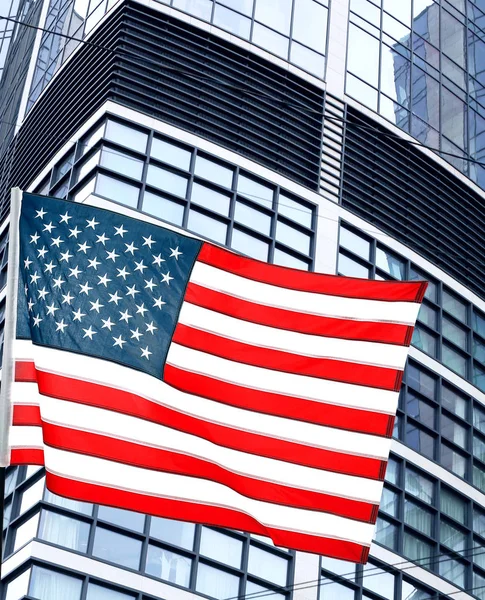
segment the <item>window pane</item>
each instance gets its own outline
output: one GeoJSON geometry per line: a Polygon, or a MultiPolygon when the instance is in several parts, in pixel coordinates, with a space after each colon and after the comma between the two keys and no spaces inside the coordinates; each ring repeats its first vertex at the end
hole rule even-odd
{"type": "Polygon", "coordinates": [[[456,351],[447,346],[448,345],[443,344],[442,349],[442,362],[448,367],[459,374],[463,377],[466,377],[467,367],[467,359],[456,351]]]}
{"type": "Polygon", "coordinates": [[[423,476],[408,468],[406,469],[405,486],[406,490],[421,500],[429,504],[433,504],[434,486],[433,482],[423,476]]]}
{"type": "Polygon", "coordinates": [[[87,552],[87,547],[90,528],[89,524],[74,518],[69,517],[50,511],[42,510],[39,534],[40,538],[53,543],[82,552],[87,552]]]}
{"type": "Polygon", "coordinates": [[[418,320],[423,323],[436,330],[437,325],[438,311],[437,309],[427,304],[423,303],[420,308],[418,315],[418,320]]]}
{"type": "Polygon", "coordinates": [[[136,512],[105,506],[99,506],[98,511],[98,519],[104,520],[121,526],[130,529],[141,532],[143,532],[145,520],[145,515],[136,512]]]}
{"type": "Polygon", "coordinates": [[[13,548],[13,552],[17,550],[22,546],[33,539],[37,535],[37,531],[39,520],[39,514],[38,511],[35,515],[22,524],[16,527],[15,532],[15,539],[13,548]]]}
{"type": "Polygon", "coordinates": [[[332,558],[328,557],[322,556],[321,561],[322,568],[330,572],[335,574],[340,575],[351,581],[355,581],[355,573],[356,567],[355,563],[350,562],[332,558]]]}
{"type": "Polygon", "coordinates": [[[406,500],[404,507],[404,519],[407,524],[417,529],[422,533],[428,536],[432,536],[433,517],[433,513],[419,506],[410,500],[406,500]]]}
{"type": "Polygon", "coordinates": [[[253,545],[250,545],[249,551],[248,572],[281,586],[286,585],[287,579],[288,561],[284,558],[270,552],[264,550],[253,545]]]}
{"type": "Polygon", "coordinates": [[[349,230],[344,227],[340,227],[340,245],[344,247],[363,258],[368,261],[370,257],[370,242],[353,232],[349,230]]]}
{"type": "Polygon", "coordinates": [[[429,590],[421,588],[416,587],[416,585],[405,580],[403,580],[401,590],[401,596],[403,600],[430,600],[430,598],[433,598],[433,590],[429,590]]]}
{"type": "Polygon", "coordinates": [[[461,348],[465,350],[467,349],[467,331],[460,327],[445,317],[443,317],[442,326],[442,331],[444,336],[451,341],[461,348]]]}
{"type": "Polygon", "coordinates": [[[289,35],[290,21],[292,5],[291,0],[272,0],[272,3],[258,1],[256,4],[255,19],[277,30],[286,35],[289,35]]]}
{"type": "Polygon", "coordinates": [[[403,261],[384,249],[378,247],[376,251],[376,266],[385,271],[394,277],[399,280],[404,278],[405,270],[405,265],[403,261]]]}
{"type": "Polygon", "coordinates": [[[32,567],[32,575],[30,584],[29,595],[39,600],[79,600],[81,594],[82,580],[54,571],[49,570],[36,566],[32,567]]]}
{"type": "Polygon", "coordinates": [[[473,409],[473,426],[483,433],[485,433],[485,411],[476,404],[474,404],[473,409]]]}
{"type": "Polygon", "coordinates": [[[302,232],[301,232],[290,226],[278,221],[276,228],[276,240],[277,240],[294,249],[304,254],[309,254],[310,250],[310,236],[302,232]]]}
{"type": "Polygon", "coordinates": [[[433,459],[435,455],[435,438],[425,430],[408,421],[406,424],[406,443],[412,448],[423,455],[433,459]]]}
{"type": "Polygon", "coordinates": [[[273,200],[273,189],[270,187],[257,182],[245,176],[240,174],[238,180],[237,188],[239,193],[246,196],[247,198],[268,208],[272,208],[273,200]]]}
{"type": "Polygon", "coordinates": [[[147,179],[147,183],[178,196],[185,198],[187,187],[187,178],[151,164],[148,166],[147,179]]]}
{"type": "Polygon", "coordinates": [[[138,203],[139,190],[138,187],[134,186],[115,178],[99,173],[96,179],[96,184],[95,193],[125,205],[136,208],[138,203]]]}
{"type": "Polygon", "coordinates": [[[242,548],[243,546],[242,541],[210,529],[206,527],[202,527],[201,532],[201,538],[200,553],[217,561],[222,562],[240,569],[241,563],[242,548]]]}
{"type": "Polygon", "coordinates": [[[104,147],[101,154],[101,165],[107,168],[115,171],[121,174],[129,176],[137,179],[141,179],[143,168],[143,161],[137,159],[119,151],[113,149],[104,147]]]}
{"type": "Polygon", "coordinates": [[[384,486],[379,509],[393,516],[398,516],[398,507],[399,495],[395,492],[385,487],[384,486]]]}
{"type": "Polygon", "coordinates": [[[251,24],[251,20],[223,6],[216,4],[214,12],[213,23],[218,26],[240,37],[247,39],[249,39],[251,24]]]}
{"type": "Polygon", "coordinates": [[[191,153],[190,151],[183,149],[176,145],[154,137],[152,142],[150,155],[155,158],[171,165],[188,171],[190,167],[191,153]]]}
{"type": "Polygon", "coordinates": [[[451,581],[460,587],[464,587],[465,583],[465,566],[457,561],[453,559],[449,558],[441,557],[439,563],[439,572],[441,576],[451,581]]]}
{"type": "Polygon", "coordinates": [[[426,542],[415,536],[405,531],[403,539],[404,554],[412,560],[418,561],[423,560],[429,560],[429,558],[432,554],[433,547],[431,543],[426,542]]]}
{"type": "Polygon", "coordinates": [[[5,483],[5,497],[13,491],[15,487],[18,472],[18,468],[14,468],[7,472],[5,483]]]}
{"type": "Polygon", "coordinates": [[[113,121],[108,121],[106,129],[105,137],[110,140],[122,145],[144,153],[146,150],[148,135],[135,129],[113,121]]]}
{"type": "Polygon", "coordinates": [[[481,336],[485,338],[485,316],[481,313],[478,312],[476,308],[474,308],[472,323],[473,328],[475,332],[479,333],[481,336]]]}
{"type": "Polygon", "coordinates": [[[193,231],[222,244],[226,243],[227,225],[217,220],[207,216],[194,210],[190,210],[187,227],[189,230],[193,231]]]}
{"type": "Polygon", "coordinates": [[[443,308],[462,322],[466,323],[466,318],[467,304],[459,299],[455,296],[443,289],[443,308]]]}
{"type": "Polygon", "coordinates": [[[348,587],[337,582],[334,582],[330,579],[323,578],[321,586],[320,585],[321,597],[325,600],[354,600],[355,596],[355,591],[348,587]]]}
{"type": "Polygon", "coordinates": [[[97,527],[96,530],[93,551],[93,555],[124,566],[134,569],[138,569],[139,567],[141,548],[141,542],[137,540],[101,527],[97,527]]]}
{"type": "Polygon", "coordinates": [[[239,230],[234,228],[232,233],[231,248],[237,250],[254,258],[264,261],[268,261],[268,256],[269,244],[239,230]]]}
{"type": "Polygon", "coordinates": [[[443,521],[440,524],[440,542],[447,545],[449,547],[458,552],[464,550],[466,546],[466,535],[461,531],[455,527],[443,521]]]}
{"type": "Polygon", "coordinates": [[[429,275],[417,269],[412,265],[409,272],[409,279],[415,281],[427,281],[428,283],[427,289],[425,294],[425,298],[434,302],[438,301],[437,300],[437,286],[435,282],[431,279],[429,275]]]}
{"type": "Polygon", "coordinates": [[[473,530],[481,536],[485,536],[485,513],[479,509],[474,508],[473,513],[473,530]]]}
{"type": "Polygon", "coordinates": [[[445,437],[461,447],[464,448],[466,447],[467,437],[467,429],[445,415],[442,415],[441,428],[441,432],[445,437]]]}
{"type": "Polygon", "coordinates": [[[466,476],[466,470],[467,462],[466,457],[456,451],[452,449],[446,444],[442,444],[441,449],[441,464],[446,468],[450,470],[460,477],[465,478],[466,476]]]}
{"type": "Polygon", "coordinates": [[[423,369],[419,368],[414,363],[408,363],[406,370],[408,384],[423,395],[431,399],[435,399],[436,393],[436,378],[423,369]]]}
{"type": "Polygon", "coordinates": [[[277,593],[271,590],[270,589],[254,583],[250,581],[247,581],[246,586],[246,598],[253,594],[257,594],[254,598],[260,597],[264,597],[270,595],[273,600],[286,600],[286,595],[277,593]]]}
{"type": "Polygon", "coordinates": [[[104,122],[100,127],[90,134],[79,144],[81,148],[81,154],[84,155],[90,148],[94,147],[99,140],[103,137],[105,128],[104,122]]]}
{"type": "Polygon", "coordinates": [[[395,550],[397,549],[398,535],[398,530],[396,525],[390,523],[379,517],[376,523],[375,536],[375,540],[380,543],[389,548],[395,550]]]}
{"type": "MultiPolygon", "coordinates": [[[[442,406],[446,408],[460,417],[464,419],[466,418],[467,406],[467,400],[460,395],[452,389],[444,385],[443,384],[441,393],[442,395],[442,406]]],[[[485,421],[484,424],[485,427],[485,421]]]]}
{"type": "Polygon", "coordinates": [[[407,414],[419,420],[424,424],[431,428],[435,429],[436,410],[433,405],[425,401],[415,394],[410,389],[405,393],[404,400],[405,409],[407,414]]]}
{"type": "Polygon", "coordinates": [[[151,536],[178,546],[189,549],[193,548],[195,529],[195,525],[191,523],[187,523],[179,521],[156,517],[151,517],[150,534],[151,536]]]}
{"type": "Polygon", "coordinates": [[[6,593],[5,600],[18,600],[26,595],[27,595],[30,575],[30,569],[28,569],[7,584],[6,589],[6,593]]]}
{"type": "Polygon", "coordinates": [[[192,563],[191,559],[184,556],[165,549],[154,546],[150,544],[148,548],[146,567],[145,571],[149,574],[172,583],[175,583],[184,587],[188,587],[190,582],[190,575],[192,563]]]}
{"type": "Polygon", "coordinates": [[[233,169],[223,166],[216,162],[208,159],[202,156],[198,155],[196,159],[195,170],[195,174],[210,181],[221,185],[232,190],[233,173],[233,169]]]}
{"type": "Polygon", "coordinates": [[[3,529],[5,529],[8,525],[10,521],[10,518],[12,510],[12,500],[4,503],[3,520],[3,529]]]}
{"type": "Polygon", "coordinates": [[[228,216],[229,212],[231,197],[227,195],[219,193],[205,186],[195,183],[194,183],[192,187],[191,201],[197,204],[205,207],[224,216],[228,216]]]}
{"type": "Polygon", "coordinates": [[[485,462],[485,442],[480,438],[476,435],[474,435],[473,438],[473,454],[483,462],[485,462]]]}
{"type": "Polygon", "coordinates": [[[278,210],[279,214],[283,215],[296,222],[308,228],[311,228],[313,211],[309,208],[290,198],[282,193],[280,193],[278,201],[278,210]]]}
{"type": "Polygon", "coordinates": [[[442,487],[440,497],[440,501],[441,511],[463,524],[465,524],[466,516],[466,509],[467,503],[460,497],[454,493],[442,487]]]}
{"type": "Polygon", "coordinates": [[[173,5],[174,7],[194,15],[206,21],[210,21],[212,10],[213,3],[209,0],[173,0],[173,5]]]}
{"type": "Polygon", "coordinates": [[[219,600],[235,597],[239,595],[239,577],[209,566],[203,563],[199,563],[197,572],[196,591],[203,593],[219,600]]]}
{"type": "Polygon", "coordinates": [[[474,364],[473,369],[473,381],[474,385],[478,387],[480,390],[485,392],[485,370],[481,368],[474,364]]]}
{"type": "Polygon", "coordinates": [[[92,583],[90,583],[88,587],[87,597],[86,600],[126,600],[133,599],[136,597],[132,594],[124,593],[117,591],[92,583]]]}
{"type": "Polygon", "coordinates": [[[271,217],[264,213],[241,202],[237,202],[235,208],[235,216],[234,214],[235,221],[252,228],[266,235],[270,235],[271,221],[271,217]]]}
{"type": "Polygon", "coordinates": [[[297,269],[308,270],[308,263],[293,256],[275,247],[273,259],[274,264],[288,267],[297,269]]]}
{"type": "Polygon", "coordinates": [[[385,476],[385,480],[391,483],[398,485],[399,483],[399,477],[401,464],[397,461],[390,457],[388,462],[385,476]]]}
{"type": "Polygon", "coordinates": [[[143,211],[153,215],[171,223],[181,226],[183,221],[184,205],[178,203],[164,197],[148,192],[144,193],[142,209],[143,211]]]}
{"type": "Polygon", "coordinates": [[[411,343],[417,348],[421,350],[427,354],[431,356],[436,356],[437,346],[437,342],[436,337],[422,328],[418,325],[416,325],[413,335],[411,343]]]}
{"type": "Polygon", "coordinates": [[[369,269],[353,260],[340,252],[338,259],[338,270],[339,274],[346,276],[352,277],[363,278],[369,278],[369,269]]]}
{"type": "Polygon", "coordinates": [[[394,575],[376,567],[375,565],[370,562],[363,566],[363,571],[362,575],[363,581],[363,587],[375,592],[388,600],[394,600],[395,579],[394,575]]]}
{"type": "Polygon", "coordinates": [[[325,64],[325,60],[323,56],[298,43],[293,41],[291,45],[291,62],[308,72],[320,78],[323,78],[325,64]]]}
{"type": "Polygon", "coordinates": [[[43,476],[42,478],[22,492],[21,497],[20,505],[19,514],[21,514],[30,508],[41,500],[43,495],[45,478],[43,476]]]}
{"type": "Polygon", "coordinates": [[[374,87],[378,87],[379,53],[379,40],[365,32],[351,23],[349,27],[347,68],[350,72],[374,87]],[[364,54],[368,60],[361,60],[364,54]]]}
{"type": "Polygon", "coordinates": [[[473,465],[473,484],[482,491],[485,492],[485,471],[477,465],[473,465]]]}
{"type": "Polygon", "coordinates": [[[294,8],[294,15],[292,35],[293,39],[298,41],[312,48],[316,51],[324,54],[326,50],[327,9],[318,4],[312,0],[296,0],[294,8]]]}
{"type": "Polygon", "coordinates": [[[45,489],[44,500],[55,505],[85,514],[90,515],[92,514],[92,505],[84,502],[73,500],[58,496],[49,491],[50,490],[45,489]]]}

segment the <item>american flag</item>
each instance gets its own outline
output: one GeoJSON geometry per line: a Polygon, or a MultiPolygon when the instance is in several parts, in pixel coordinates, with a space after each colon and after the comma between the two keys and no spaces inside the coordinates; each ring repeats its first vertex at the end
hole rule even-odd
{"type": "MultiPolygon", "coordinates": [[[[271,537],[278,545],[365,563],[367,559],[382,489],[400,384],[415,321],[426,284],[421,282],[375,282],[298,271],[249,259],[169,228],[95,207],[23,193],[19,230],[11,223],[12,258],[19,266],[9,265],[10,293],[18,275],[16,334],[7,340],[2,395],[3,406],[12,398],[13,418],[9,441],[11,464],[45,464],[47,487],[58,495],[167,517],[244,530],[271,537]]],[[[6,319],[15,319],[15,311],[8,305],[6,319]]]]}

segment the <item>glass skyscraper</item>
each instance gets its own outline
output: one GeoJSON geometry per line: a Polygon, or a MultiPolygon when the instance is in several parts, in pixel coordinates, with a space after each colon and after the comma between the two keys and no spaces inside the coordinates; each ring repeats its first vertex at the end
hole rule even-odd
{"type": "Polygon", "coordinates": [[[258,259],[299,269],[373,279],[428,279],[429,285],[416,327],[401,392],[389,464],[369,563],[361,566],[276,547],[267,539],[239,532],[174,521],[62,499],[45,490],[43,469],[34,466],[7,469],[5,492],[3,575],[0,600],[176,600],[258,598],[281,600],[402,600],[485,599],[485,58],[485,3],[475,0],[51,0],[3,0],[0,7],[0,33],[0,323],[4,320],[8,237],[9,191],[12,187],[120,210],[135,209],[258,259]]]}

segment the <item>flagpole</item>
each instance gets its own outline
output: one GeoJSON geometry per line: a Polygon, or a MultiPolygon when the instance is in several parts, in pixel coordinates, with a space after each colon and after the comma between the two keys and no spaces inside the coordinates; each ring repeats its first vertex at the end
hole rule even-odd
{"type": "Polygon", "coordinates": [[[0,500],[1,504],[0,517],[0,589],[2,588],[1,581],[2,572],[3,556],[4,547],[3,538],[4,506],[5,508],[5,490],[6,472],[6,468],[2,467],[0,470],[0,500]]]}

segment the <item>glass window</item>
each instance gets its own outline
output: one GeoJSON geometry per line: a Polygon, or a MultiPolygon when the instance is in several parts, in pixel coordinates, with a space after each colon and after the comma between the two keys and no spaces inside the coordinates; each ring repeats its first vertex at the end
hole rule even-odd
{"type": "Polygon", "coordinates": [[[272,0],[272,2],[270,3],[258,1],[256,4],[255,15],[256,20],[288,36],[290,32],[290,22],[292,6],[292,0],[272,0]]]}
{"type": "Polygon", "coordinates": [[[26,489],[21,493],[21,497],[20,504],[19,514],[21,514],[33,506],[41,500],[43,495],[45,478],[43,477],[26,489]]]}
{"type": "Polygon", "coordinates": [[[298,251],[305,254],[309,254],[310,250],[310,242],[311,238],[308,234],[301,232],[286,224],[279,221],[278,220],[276,228],[276,240],[277,240],[298,251]]]}
{"type": "Polygon", "coordinates": [[[399,483],[399,478],[401,463],[390,457],[387,464],[387,467],[385,476],[385,480],[396,485],[400,484],[399,483]]]}
{"type": "Polygon", "coordinates": [[[439,572],[441,576],[451,581],[456,585],[464,588],[465,582],[465,566],[461,563],[453,559],[447,557],[441,556],[439,562],[439,572]]]}
{"type": "Polygon", "coordinates": [[[236,202],[234,218],[237,222],[256,230],[266,235],[270,235],[271,225],[271,217],[263,212],[238,201],[236,202]]]}
{"type": "Polygon", "coordinates": [[[473,316],[472,321],[473,330],[479,334],[483,337],[485,337],[485,316],[481,313],[480,313],[474,308],[473,316]]]}
{"type": "Polygon", "coordinates": [[[441,447],[441,464],[446,468],[450,470],[460,477],[465,478],[466,474],[467,460],[465,456],[453,449],[448,446],[447,444],[443,443],[441,447]]]}
{"type": "Polygon", "coordinates": [[[148,137],[148,135],[138,130],[114,121],[108,121],[107,123],[105,137],[110,140],[115,142],[123,146],[131,148],[134,150],[145,153],[148,137]]]}
{"type": "Polygon", "coordinates": [[[403,579],[401,589],[401,596],[403,600],[430,600],[433,596],[434,591],[418,587],[416,584],[409,582],[403,579]]]}
{"type": "Polygon", "coordinates": [[[183,221],[184,210],[185,206],[167,198],[146,191],[143,197],[142,211],[143,211],[160,218],[168,222],[181,226],[183,221]]]}
{"type": "Polygon", "coordinates": [[[87,503],[66,498],[55,495],[46,488],[44,496],[44,500],[52,504],[78,512],[89,515],[93,514],[92,513],[92,504],[87,503]]]}
{"type": "Polygon", "coordinates": [[[269,243],[258,239],[253,236],[243,232],[236,228],[234,228],[232,233],[231,248],[232,248],[254,258],[264,261],[268,260],[269,243]]]}
{"type": "Polygon", "coordinates": [[[442,303],[445,310],[454,316],[454,317],[463,322],[466,323],[467,304],[459,299],[455,296],[443,289],[442,303]]]}
{"type": "Polygon", "coordinates": [[[272,208],[273,202],[273,188],[258,182],[244,175],[240,174],[238,178],[238,182],[237,186],[238,192],[254,202],[262,205],[268,208],[272,208]]]}
{"type": "Polygon", "coordinates": [[[458,552],[464,550],[466,546],[466,535],[460,530],[445,521],[441,521],[440,526],[440,542],[446,545],[452,549],[458,552]]]}
{"type": "Polygon", "coordinates": [[[395,278],[400,280],[404,278],[405,272],[405,265],[403,261],[389,252],[381,248],[377,247],[376,252],[376,266],[389,274],[395,278]]]}
{"type": "Polygon", "coordinates": [[[432,536],[433,517],[433,513],[426,509],[409,500],[406,500],[404,506],[404,520],[406,524],[410,525],[424,534],[428,536],[432,536]]]}
{"type": "Polygon", "coordinates": [[[191,209],[189,215],[187,227],[188,229],[206,237],[222,244],[225,244],[227,232],[227,225],[217,220],[191,209]]]}
{"type": "Polygon", "coordinates": [[[369,561],[367,564],[363,566],[363,572],[362,576],[363,580],[363,587],[375,592],[388,600],[394,600],[395,580],[395,576],[377,567],[369,561]]]}
{"type": "Polygon", "coordinates": [[[231,198],[229,195],[219,193],[208,187],[195,183],[192,185],[191,202],[193,202],[225,216],[228,216],[231,198]]]}
{"type": "Polygon", "coordinates": [[[355,581],[355,569],[356,565],[353,563],[341,560],[328,557],[322,556],[321,561],[322,568],[334,574],[340,575],[351,581],[355,581]]]}
{"type": "Polygon", "coordinates": [[[90,149],[95,146],[98,141],[103,137],[105,128],[105,122],[101,126],[96,129],[86,137],[84,139],[79,145],[81,149],[81,155],[83,155],[90,149]]]}
{"type": "Polygon", "coordinates": [[[485,513],[478,508],[474,508],[473,513],[473,530],[481,536],[485,536],[485,513]]]}
{"type": "Polygon", "coordinates": [[[39,520],[39,513],[37,513],[25,522],[15,528],[15,537],[13,549],[14,552],[25,544],[33,539],[37,535],[37,531],[39,520]]]}
{"type": "Polygon", "coordinates": [[[18,600],[26,595],[27,595],[29,583],[30,573],[30,568],[19,575],[14,579],[8,583],[6,587],[6,591],[5,600],[18,600]]]}
{"type": "Polygon", "coordinates": [[[407,414],[415,418],[420,420],[420,422],[434,429],[435,428],[436,414],[436,409],[433,405],[419,397],[410,390],[407,390],[404,396],[405,409],[407,414]]]}
{"type": "Polygon", "coordinates": [[[201,534],[200,553],[217,561],[222,562],[237,568],[241,566],[242,547],[243,547],[242,541],[216,531],[206,527],[202,527],[201,534]]]}
{"type": "Polygon", "coordinates": [[[81,594],[82,580],[59,572],[50,570],[36,566],[32,566],[32,575],[30,583],[29,595],[39,600],[79,600],[81,594]]]}
{"type": "Polygon", "coordinates": [[[202,156],[198,155],[196,159],[195,168],[195,175],[202,177],[212,182],[223,186],[232,190],[233,173],[233,169],[224,166],[212,160],[210,160],[202,156]]]}
{"type": "Polygon", "coordinates": [[[406,422],[406,443],[412,448],[423,455],[428,457],[434,460],[435,454],[435,438],[429,433],[410,421],[406,422]]]}
{"type": "Polygon", "coordinates": [[[473,467],[472,471],[473,475],[473,484],[482,491],[485,492],[485,472],[482,468],[477,465],[474,464],[473,467]]]}
{"type": "Polygon", "coordinates": [[[173,5],[174,7],[194,15],[206,21],[210,21],[212,10],[213,4],[211,0],[173,0],[173,5]]]}
{"type": "Polygon", "coordinates": [[[340,583],[334,581],[328,578],[324,578],[320,586],[321,597],[324,600],[334,600],[338,598],[340,600],[354,600],[355,596],[355,591],[351,588],[340,583]]]}
{"type": "Polygon", "coordinates": [[[15,487],[18,472],[17,468],[13,468],[9,471],[7,471],[5,482],[5,497],[13,491],[15,487]]]}
{"type": "Polygon", "coordinates": [[[467,400],[456,392],[455,390],[443,385],[441,389],[441,402],[443,407],[449,410],[454,413],[458,416],[464,419],[466,418],[467,406],[467,400]]]}
{"type": "Polygon", "coordinates": [[[184,170],[190,170],[191,152],[164,140],[154,137],[152,141],[150,156],[166,163],[184,170]]]}
{"type": "Polygon", "coordinates": [[[391,549],[395,550],[397,549],[398,535],[398,530],[397,526],[379,517],[376,523],[375,534],[375,540],[379,543],[391,549]]]}
{"type": "Polygon", "coordinates": [[[131,207],[136,208],[138,204],[139,188],[115,178],[100,173],[97,175],[96,182],[95,193],[115,201],[121,204],[127,205],[131,207]]]}
{"type": "Polygon", "coordinates": [[[338,270],[339,274],[350,277],[365,278],[369,278],[369,268],[366,267],[346,256],[345,254],[339,253],[338,260],[338,270]]]}
{"type": "Polygon", "coordinates": [[[98,519],[110,522],[121,526],[125,528],[132,529],[143,533],[145,520],[145,515],[136,512],[105,506],[99,506],[98,511],[98,519]]]}
{"type": "Polygon", "coordinates": [[[152,164],[148,165],[147,178],[147,184],[151,185],[181,197],[185,198],[187,189],[187,177],[179,175],[165,169],[156,166],[152,164]]]}
{"type": "Polygon", "coordinates": [[[411,266],[409,272],[409,279],[415,281],[427,281],[428,283],[427,290],[426,288],[425,298],[436,303],[437,299],[437,290],[438,292],[437,284],[426,273],[422,272],[413,266],[411,266]]]}
{"type": "Polygon", "coordinates": [[[101,165],[106,168],[110,169],[121,174],[129,176],[141,180],[143,168],[143,161],[130,156],[125,153],[115,150],[112,148],[103,147],[101,155],[101,165]]]}
{"type": "Polygon", "coordinates": [[[288,53],[289,41],[287,37],[280,34],[265,26],[255,22],[253,27],[252,42],[253,43],[262,47],[277,55],[287,59],[288,53]]]}
{"type": "Polygon", "coordinates": [[[149,544],[146,563],[146,573],[167,581],[180,585],[184,587],[189,587],[192,562],[190,558],[174,552],[149,544]]]}
{"type": "Polygon", "coordinates": [[[436,356],[437,350],[437,340],[435,336],[418,325],[416,325],[413,334],[412,341],[411,343],[417,348],[422,351],[431,356],[436,356]]]}
{"type": "Polygon", "coordinates": [[[88,590],[86,600],[125,600],[134,599],[135,597],[133,594],[129,594],[113,590],[97,584],[89,583],[88,590]]]}
{"type": "Polygon", "coordinates": [[[442,512],[463,524],[465,524],[466,518],[466,512],[467,502],[459,496],[446,488],[442,487],[440,495],[440,504],[442,512]]]}
{"type": "Polygon", "coordinates": [[[3,517],[3,529],[5,529],[8,525],[10,521],[10,518],[12,510],[12,500],[7,501],[9,502],[5,502],[4,506],[3,517]]]}
{"type": "Polygon", "coordinates": [[[264,597],[270,595],[272,599],[277,600],[286,600],[286,595],[277,593],[270,589],[254,583],[250,581],[247,581],[246,586],[246,597],[254,597],[251,595],[255,594],[254,598],[260,597],[264,597]]]}
{"type": "Polygon", "coordinates": [[[216,4],[214,12],[213,23],[218,26],[240,37],[247,39],[249,39],[251,24],[251,20],[223,6],[216,4]]]}
{"type": "Polygon", "coordinates": [[[477,364],[473,365],[473,384],[479,388],[480,390],[485,392],[485,370],[480,368],[477,364]]]}
{"type": "Polygon", "coordinates": [[[150,525],[150,536],[184,548],[191,549],[193,548],[195,529],[195,525],[191,523],[156,517],[152,517],[150,525]]]}
{"type": "Polygon", "coordinates": [[[279,265],[297,269],[308,270],[309,265],[304,261],[289,254],[275,247],[273,259],[274,264],[279,265]]]}
{"type": "Polygon", "coordinates": [[[313,213],[312,209],[300,203],[281,193],[280,192],[278,200],[278,210],[279,214],[283,215],[305,227],[311,228],[312,224],[312,219],[313,213]]]}
{"type": "Polygon", "coordinates": [[[196,591],[210,596],[219,600],[223,600],[227,598],[237,597],[239,594],[239,587],[240,579],[236,576],[207,565],[203,563],[199,563],[197,572],[196,591]]]}
{"type": "Polygon", "coordinates": [[[287,584],[287,579],[288,561],[284,558],[255,546],[251,544],[249,550],[248,572],[252,574],[268,580],[278,585],[283,586],[287,584]]]}
{"type": "Polygon", "coordinates": [[[253,0],[219,0],[220,3],[249,16],[251,16],[253,11],[253,0]]]}
{"type": "Polygon", "coordinates": [[[355,75],[370,85],[376,88],[378,87],[379,55],[379,40],[375,38],[350,22],[349,29],[348,44],[347,67],[348,71],[355,75]],[[363,55],[367,56],[367,60],[362,60],[363,55]]]}
{"type": "Polygon", "coordinates": [[[298,43],[293,40],[290,50],[291,62],[308,72],[315,75],[320,78],[323,78],[325,65],[325,60],[323,56],[298,43]]]}
{"type": "Polygon", "coordinates": [[[481,408],[476,404],[474,404],[473,409],[473,423],[474,427],[478,429],[483,433],[485,433],[485,410],[481,408]]]}
{"type": "Polygon", "coordinates": [[[133,538],[112,531],[98,526],[96,529],[93,550],[93,555],[106,560],[134,569],[138,569],[139,567],[141,548],[141,542],[133,538]]]}
{"type": "Polygon", "coordinates": [[[294,14],[292,34],[292,38],[310,47],[320,53],[324,54],[326,50],[327,18],[327,9],[318,4],[312,0],[295,0],[294,14]]]}
{"type": "Polygon", "coordinates": [[[405,474],[405,490],[426,503],[431,504],[433,503],[434,489],[434,483],[422,475],[407,467],[405,474]]]}
{"type": "Polygon", "coordinates": [[[483,462],[485,462],[485,443],[478,435],[474,435],[473,438],[473,454],[483,462]]]}
{"type": "Polygon", "coordinates": [[[89,524],[74,518],[66,516],[47,510],[42,510],[39,532],[39,538],[53,543],[62,546],[76,550],[80,552],[86,552],[87,548],[90,529],[89,524]]]}
{"type": "Polygon", "coordinates": [[[431,328],[436,329],[437,325],[438,313],[437,309],[427,304],[423,303],[420,308],[418,315],[418,320],[426,325],[431,328]]]}
{"type": "Polygon", "coordinates": [[[441,433],[447,438],[463,448],[467,447],[466,446],[467,436],[467,429],[458,423],[451,419],[445,415],[443,415],[441,425],[441,433]]]}
{"type": "Polygon", "coordinates": [[[463,377],[466,377],[467,369],[467,359],[459,353],[451,348],[444,343],[442,346],[442,360],[443,364],[463,377]]]}
{"type": "Polygon", "coordinates": [[[465,350],[467,349],[467,331],[461,327],[460,327],[445,317],[443,317],[442,326],[442,331],[444,336],[461,348],[465,350]]]}
{"type": "Polygon", "coordinates": [[[474,336],[473,341],[473,354],[474,358],[483,364],[485,364],[485,343],[482,341],[476,336],[474,336]]]}
{"type": "Polygon", "coordinates": [[[379,509],[391,515],[396,517],[398,516],[399,498],[399,494],[385,487],[384,486],[379,509]]]}
{"type": "Polygon", "coordinates": [[[414,535],[408,532],[405,532],[403,538],[403,545],[404,555],[415,561],[425,560],[429,561],[429,557],[432,555],[433,545],[414,535]]]}
{"type": "Polygon", "coordinates": [[[340,227],[340,245],[358,255],[368,261],[370,257],[370,242],[359,235],[348,229],[344,227],[340,227]]]}
{"type": "Polygon", "coordinates": [[[53,183],[57,182],[58,180],[70,170],[73,164],[74,154],[72,151],[68,156],[64,157],[55,167],[54,174],[53,183]]]}

